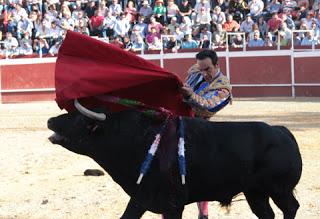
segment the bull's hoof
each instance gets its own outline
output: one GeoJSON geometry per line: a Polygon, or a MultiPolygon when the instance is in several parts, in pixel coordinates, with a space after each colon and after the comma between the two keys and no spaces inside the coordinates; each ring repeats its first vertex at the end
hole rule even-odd
{"type": "Polygon", "coordinates": [[[84,171],[84,175],[87,176],[103,176],[104,174],[104,172],[100,170],[96,169],[88,169],[84,171]]]}

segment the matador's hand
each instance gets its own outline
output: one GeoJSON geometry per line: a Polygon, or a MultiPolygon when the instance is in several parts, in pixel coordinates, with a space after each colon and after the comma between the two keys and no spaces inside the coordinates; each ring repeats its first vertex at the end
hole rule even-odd
{"type": "Polygon", "coordinates": [[[180,88],[180,91],[184,97],[190,97],[192,95],[193,91],[191,87],[186,85],[184,85],[184,86],[180,88]]]}

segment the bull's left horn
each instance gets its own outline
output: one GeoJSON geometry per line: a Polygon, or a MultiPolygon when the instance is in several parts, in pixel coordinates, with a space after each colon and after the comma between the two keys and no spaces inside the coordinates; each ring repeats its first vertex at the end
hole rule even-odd
{"type": "Polygon", "coordinates": [[[84,107],[79,103],[77,99],[74,100],[74,105],[77,110],[84,115],[90,118],[95,120],[104,121],[106,119],[106,115],[103,113],[97,113],[90,110],[84,107]]]}

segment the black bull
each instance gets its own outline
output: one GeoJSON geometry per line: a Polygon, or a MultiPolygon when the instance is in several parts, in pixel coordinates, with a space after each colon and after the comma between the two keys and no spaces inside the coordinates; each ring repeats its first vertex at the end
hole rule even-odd
{"type": "Polygon", "coordinates": [[[54,131],[54,135],[49,138],[52,143],[60,145],[73,152],[91,157],[110,174],[114,181],[120,185],[131,198],[125,211],[121,218],[130,219],[140,218],[147,211],[164,214],[164,218],[181,218],[185,204],[201,201],[218,201],[224,206],[230,204],[234,196],[243,192],[250,207],[254,214],[260,218],[275,218],[269,203],[269,196],[282,211],[285,219],[290,219],[295,217],[299,204],[293,195],[293,191],[300,178],[302,170],[302,161],[297,143],[289,130],[281,126],[270,126],[262,122],[209,122],[201,119],[183,118],[185,124],[186,184],[182,185],[178,169],[177,148],[176,121],[170,121],[167,130],[150,168],[140,185],[136,184],[140,168],[147,154],[148,149],[160,127],[161,123],[155,119],[135,111],[127,111],[109,114],[105,121],[98,121],[88,118],[76,111],[71,113],[61,115],[48,120],[48,128],[54,131]]]}

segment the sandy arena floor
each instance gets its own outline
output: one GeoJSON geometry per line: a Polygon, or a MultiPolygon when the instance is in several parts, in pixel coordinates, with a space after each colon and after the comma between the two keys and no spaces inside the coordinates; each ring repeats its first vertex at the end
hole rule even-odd
{"type": "MultiPolygon", "coordinates": [[[[128,197],[118,185],[114,183],[108,175],[100,177],[83,177],[83,171],[88,168],[100,168],[95,162],[88,158],[74,154],[56,145],[52,145],[47,139],[52,133],[46,126],[46,122],[49,117],[62,113],[54,102],[43,102],[27,104],[0,104],[0,218],[39,219],[115,219],[120,217],[125,208],[128,197]]],[[[303,158],[304,165],[302,178],[297,187],[296,195],[301,205],[297,215],[298,219],[320,218],[320,99],[236,99],[232,105],[227,107],[213,119],[218,121],[239,120],[243,121],[254,120],[265,121],[271,124],[285,125],[292,130],[298,141],[303,158]]],[[[246,219],[256,218],[251,212],[245,201],[236,201],[232,205],[230,214],[220,208],[216,202],[210,202],[210,219],[246,219]]],[[[197,213],[196,204],[186,206],[183,217],[185,219],[197,219],[197,213]]],[[[148,212],[144,215],[143,219],[158,219],[159,216],[148,212]]],[[[281,212],[273,205],[277,218],[282,218],[281,212]]],[[[240,195],[237,199],[243,199],[240,195]]]]}

